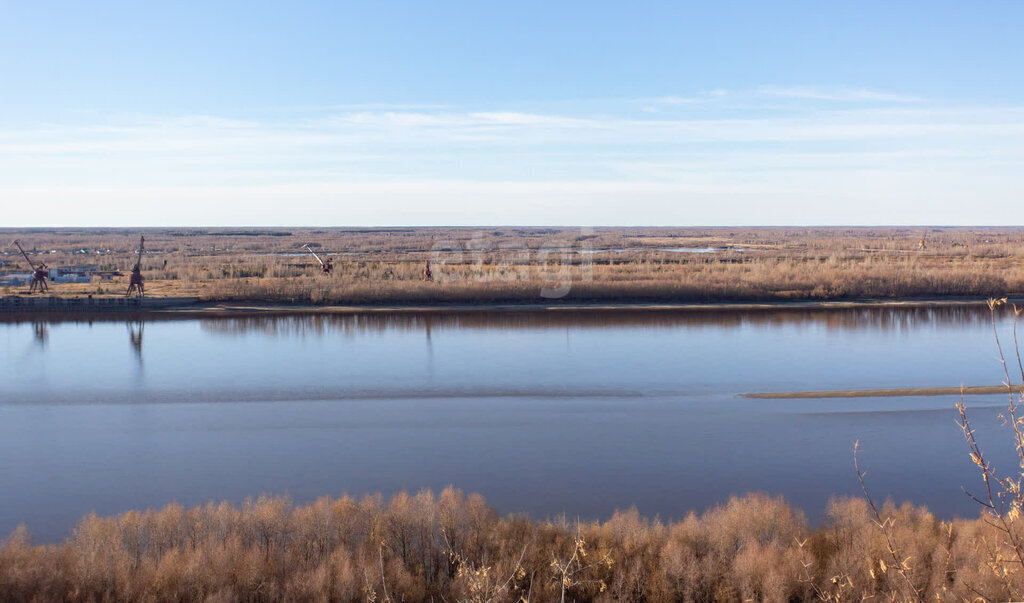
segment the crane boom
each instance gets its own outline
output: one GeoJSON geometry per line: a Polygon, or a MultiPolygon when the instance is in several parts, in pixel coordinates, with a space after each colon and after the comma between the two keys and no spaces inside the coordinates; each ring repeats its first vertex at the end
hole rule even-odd
{"type": "Polygon", "coordinates": [[[144,297],[144,278],[141,272],[141,261],[144,251],[144,236],[140,236],[140,242],[137,261],[130,276],[129,286],[125,296],[130,296],[133,292],[137,293],[139,298],[144,297]]]}
{"type": "Polygon", "coordinates": [[[40,263],[37,267],[30,259],[18,240],[15,240],[13,244],[17,246],[25,260],[29,265],[32,271],[32,279],[29,290],[29,294],[38,290],[40,293],[48,291],[46,281],[48,274],[46,263],[40,263]]]}
{"type": "Polygon", "coordinates": [[[138,258],[135,266],[132,270],[138,272],[141,268],[141,259],[144,252],[144,236],[140,236],[140,244],[138,252],[138,258]]]}
{"type": "Polygon", "coordinates": [[[323,268],[325,265],[323,261],[315,252],[312,248],[311,249],[307,243],[306,245],[302,246],[309,251],[317,260],[320,264],[323,268]]]}
{"type": "Polygon", "coordinates": [[[13,244],[16,245],[27,263],[29,264],[32,271],[36,271],[36,266],[32,262],[20,244],[19,240],[15,240],[13,244]]]}

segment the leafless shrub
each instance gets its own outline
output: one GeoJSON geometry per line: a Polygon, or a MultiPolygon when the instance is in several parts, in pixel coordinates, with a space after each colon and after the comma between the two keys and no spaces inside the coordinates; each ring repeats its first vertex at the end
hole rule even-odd
{"type": "Polygon", "coordinates": [[[980,494],[968,493],[981,507],[981,519],[984,527],[979,530],[977,544],[984,557],[984,571],[977,577],[979,584],[976,588],[979,593],[998,593],[998,597],[1019,599],[1024,593],[1024,527],[1020,522],[1024,499],[1022,480],[1024,476],[1024,419],[1020,406],[1024,396],[1011,377],[1011,372],[1016,372],[1024,382],[1024,366],[1017,336],[1018,319],[1024,309],[1013,305],[1012,341],[1016,369],[1010,369],[997,328],[997,309],[1007,303],[1006,298],[994,299],[989,300],[992,328],[1004,376],[1008,399],[1006,414],[1000,416],[1009,429],[1015,447],[1017,466],[1010,475],[1000,474],[986,458],[971,426],[963,396],[957,405],[962,431],[973,461],[981,473],[983,488],[980,494]]]}
{"type": "MultiPolygon", "coordinates": [[[[802,513],[780,499],[754,493],[669,524],[642,517],[635,509],[619,512],[604,522],[533,521],[520,516],[500,517],[479,498],[448,487],[440,495],[400,493],[387,502],[375,495],[361,499],[324,497],[306,505],[296,505],[286,498],[263,496],[237,507],[224,502],[185,509],[178,506],[105,518],[92,515],[83,518],[65,543],[33,546],[25,527],[18,528],[0,547],[0,600],[338,600],[558,601],[562,600],[629,601],[795,600],[906,599],[910,593],[888,561],[887,543],[867,500],[846,498],[830,501],[825,520],[815,529],[808,527],[802,513]]],[[[1019,573],[1005,534],[988,514],[977,520],[939,521],[923,507],[887,504],[876,509],[900,555],[909,558],[907,577],[923,598],[944,600],[1005,599],[1020,591],[1019,573]]]]}

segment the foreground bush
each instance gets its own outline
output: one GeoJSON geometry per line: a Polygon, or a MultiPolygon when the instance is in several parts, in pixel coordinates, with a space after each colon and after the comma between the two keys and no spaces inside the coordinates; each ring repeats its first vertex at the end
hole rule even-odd
{"type": "Polygon", "coordinates": [[[755,493],[673,523],[643,518],[634,510],[618,512],[605,522],[534,521],[517,515],[501,517],[480,498],[449,487],[437,496],[428,491],[395,495],[387,504],[380,496],[323,498],[307,505],[295,505],[285,497],[262,497],[237,507],[224,502],[186,509],[179,505],[110,517],[86,516],[63,544],[34,546],[25,528],[19,528],[0,546],[0,601],[247,601],[310,600],[335,601],[705,601],[847,599],[1009,600],[1024,591],[1023,573],[998,532],[982,519],[941,522],[922,507],[887,505],[880,511],[888,529],[883,533],[864,499],[834,499],[820,527],[810,529],[802,513],[778,499],[755,493]],[[902,562],[897,567],[890,559],[886,534],[896,543],[902,562]]]}

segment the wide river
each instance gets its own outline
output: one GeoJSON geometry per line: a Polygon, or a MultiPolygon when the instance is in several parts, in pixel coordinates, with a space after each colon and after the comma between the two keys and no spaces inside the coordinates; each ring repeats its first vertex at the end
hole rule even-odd
{"type": "MultiPolygon", "coordinates": [[[[941,516],[975,516],[978,510],[960,489],[981,486],[954,418],[957,396],[771,400],[743,398],[743,392],[994,385],[1003,381],[987,308],[942,308],[743,311],[570,311],[303,316],[200,320],[3,322],[0,329],[0,538],[24,522],[40,541],[60,540],[83,514],[226,499],[237,502],[264,493],[287,493],[301,503],[325,494],[357,494],[454,486],[483,494],[499,511],[598,519],[634,504],[643,514],[674,518],[752,490],[780,494],[818,521],[830,495],[859,494],[851,447],[859,438],[871,494],[928,505],[941,516]]],[[[999,469],[1014,470],[1010,438],[996,417],[1007,396],[968,396],[982,441],[999,469]]],[[[1000,317],[999,330],[1012,352],[1008,319],[1000,317]]]]}

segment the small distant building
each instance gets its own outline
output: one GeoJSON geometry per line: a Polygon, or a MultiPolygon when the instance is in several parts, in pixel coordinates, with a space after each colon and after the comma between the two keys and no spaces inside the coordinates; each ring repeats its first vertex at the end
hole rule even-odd
{"type": "Polygon", "coordinates": [[[98,265],[75,265],[73,266],[59,266],[50,270],[51,278],[55,278],[63,276],[90,276],[100,269],[98,265]]]}
{"type": "Polygon", "coordinates": [[[91,279],[91,272],[76,270],[68,270],[67,267],[60,267],[49,270],[49,280],[54,283],[88,283],[91,279]]]}
{"type": "Polygon", "coordinates": [[[16,287],[25,286],[29,284],[32,278],[32,274],[28,272],[13,272],[0,275],[0,287],[16,287]]]}
{"type": "Polygon", "coordinates": [[[91,276],[99,278],[102,280],[110,280],[115,277],[120,277],[125,275],[117,270],[98,270],[91,273],[91,276]]]}
{"type": "Polygon", "coordinates": [[[92,278],[96,277],[102,280],[110,280],[114,277],[120,277],[124,274],[117,270],[101,270],[99,265],[75,265],[73,266],[61,266],[50,270],[50,277],[53,282],[62,283],[73,283],[90,282],[92,278]]]}
{"type": "MultiPolygon", "coordinates": [[[[119,270],[100,270],[98,265],[79,265],[77,266],[61,266],[48,269],[48,280],[53,283],[90,283],[94,277],[103,280],[110,280],[116,277],[125,276],[119,270]]],[[[27,286],[32,280],[31,272],[13,271],[11,272],[0,273],[0,287],[12,287],[27,286]]]]}

